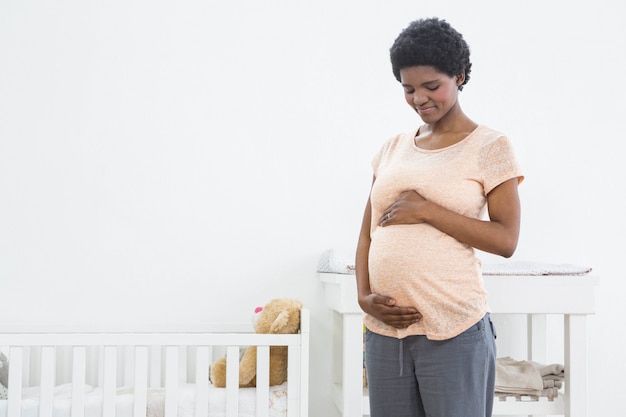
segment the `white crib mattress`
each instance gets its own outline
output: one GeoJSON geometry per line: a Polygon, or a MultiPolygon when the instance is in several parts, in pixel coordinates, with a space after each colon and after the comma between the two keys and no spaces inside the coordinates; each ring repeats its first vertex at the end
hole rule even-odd
{"type": "MultiPolygon", "coordinates": [[[[287,407],[287,383],[269,388],[270,394],[268,404],[270,417],[286,416],[287,407]]],[[[66,384],[55,387],[52,417],[69,417],[71,404],[71,384],[66,384]]],[[[195,408],[195,384],[185,384],[178,387],[178,417],[194,416],[195,408]]],[[[101,416],[102,400],[102,389],[85,386],[85,417],[97,417],[101,416]]],[[[220,417],[226,415],[226,389],[209,386],[209,412],[212,417],[220,417]]],[[[22,397],[22,417],[38,417],[39,391],[37,387],[23,388],[22,397]]],[[[239,417],[254,417],[256,406],[256,388],[240,388],[239,393],[239,417]]],[[[165,394],[164,389],[149,389],[147,401],[147,417],[164,417],[164,402],[165,394]]],[[[116,417],[133,416],[133,394],[131,388],[120,388],[117,393],[116,400],[116,417]]],[[[7,400],[0,400],[0,417],[7,417],[7,400]]]]}

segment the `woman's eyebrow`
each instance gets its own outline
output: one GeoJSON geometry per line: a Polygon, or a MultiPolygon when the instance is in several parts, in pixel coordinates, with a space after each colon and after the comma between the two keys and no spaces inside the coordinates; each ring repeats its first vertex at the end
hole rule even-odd
{"type": "MultiPolygon", "coordinates": [[[[431,84],[439,83],[440,79],[435,79],[433,80],[427,81],[422,83],[421,85],[424,86],[431,84]]],[[[404,87],[414,87],[410,84],[402,83],[401,85],[404,87]]]]}

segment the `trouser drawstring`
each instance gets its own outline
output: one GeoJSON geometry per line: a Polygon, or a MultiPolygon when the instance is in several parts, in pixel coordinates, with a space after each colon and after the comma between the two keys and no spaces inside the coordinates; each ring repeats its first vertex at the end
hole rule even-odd
{"type": "Polygon", "coordinates": [[[399,376],[402,377],[403,375],[403,339],[400,339],[399,342],[399,362],[400,372],[399,376]]]}

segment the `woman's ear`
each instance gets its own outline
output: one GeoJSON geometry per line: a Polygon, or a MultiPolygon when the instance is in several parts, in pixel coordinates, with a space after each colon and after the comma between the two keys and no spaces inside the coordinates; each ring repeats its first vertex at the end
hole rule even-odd
{"type": "Polygon", "coordinates": [[[461,86],[464,83],[465,79],[465,72],[456,75],[456,83],[457,87],[461,86]]]}

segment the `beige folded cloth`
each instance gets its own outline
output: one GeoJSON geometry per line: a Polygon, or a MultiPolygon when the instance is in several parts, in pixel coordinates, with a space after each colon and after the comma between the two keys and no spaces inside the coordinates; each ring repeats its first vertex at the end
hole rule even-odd
{"type": "Polygon", "coordinates": [[[564,378],[564,366],[560,364],[554,364],[544,365],[536,362],[528,361],[517,361],[509,357],[497,358],[496,365],[496,373],[495,392],[498,397],[509,396],[513,396],[518,398],[522,396],[539,397],[546,397],[551,400],[557,397],[559,389],[562,385],[564,378]]]}
{"type": "Polygon", "coordinates": [[[544,378],[543,381],[543,383],[544,389],[549,388],[555,388],[559,389],[562,388],[563,384],[563,382],[559,380],[549,379],[544,378]]]}
{"type": "Polygon", "coordinates": [[[495,393],[505,393],[536,396],[540,396],[544,388],[542,377],[536,367],[530,361],[517,361],[509,357],[497,358],[496,367],[495,393]]]}
{"type": "Polygon", "coordinates": [[[560,381],[564,380],[564,365],[560,364],[552,364],[544,365],[536,362],[532,362],[537,369],[541,376],[545,379],[550,379],[560,381]]]}
{"type": "Polygon", "coordinates": [[[553,388],[547,388],[543,390],[542,391],[541,397],[546,397],[550,400],[552,400],[558,397],[559,389],[555,387],[553,388]]]}

